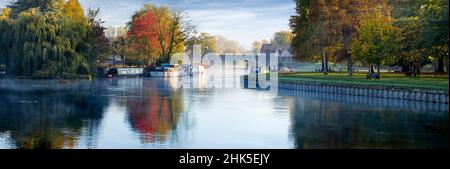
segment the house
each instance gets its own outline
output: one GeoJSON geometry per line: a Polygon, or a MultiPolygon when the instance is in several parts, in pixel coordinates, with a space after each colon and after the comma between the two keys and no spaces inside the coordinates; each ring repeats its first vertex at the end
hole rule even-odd
{"type": "Polygon", "coordinates": [[[290,47],[282,48],[278,48],[274,46],[276,45],[270,44],[263,44],[261,48],[260,53],[266,54],[266,56],[270,56],[271,53],[276,53],[278,57],[279,66],[280,65],[287,65],[292,62],[292,58],[293,56],[290,47]]]}
{"type": "Polygon", "coordinates": [[[109,57],[110,58],[106,60],[106,64],[111,65],[115,65],[119,64],[117,65],[125,64],[122,58],[122,57],[114,55],[112,55],[109,57]]]}

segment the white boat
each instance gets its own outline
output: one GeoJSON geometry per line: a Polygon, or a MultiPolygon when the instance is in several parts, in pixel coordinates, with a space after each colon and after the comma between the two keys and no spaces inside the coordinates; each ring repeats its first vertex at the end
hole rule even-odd
{"type": "Polygon", "coordinates": [[[117,68],[117,74],[120,76],[139,76],[144,74],[144,68],[117,68]]]}
{"type": "Polygon", "coordinates": [[[150,71],[150,76],[153,77],[180,77],[181,75],[182,74],[178,71],[150,71]]]}
{"type": "Polygon", "coordinates": [[[149,74],[150,77],[178,77],[182,76],[182,74],[181,72],[178,64],[161,64],[161,66],[160,67],[156,67],[154,71],[150,71],[149,74]]]}

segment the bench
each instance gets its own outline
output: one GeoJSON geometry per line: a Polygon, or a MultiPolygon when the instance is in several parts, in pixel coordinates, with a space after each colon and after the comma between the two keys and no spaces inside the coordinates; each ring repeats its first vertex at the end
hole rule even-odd
{"type": "Polygon", "coordinates": [[[380,73],[370,73],[368,74],[366,79],[371,80],[373,79],[371,78],[377,79],[375,80],[380,80],[380,75],[381,77],[380,73]]]}

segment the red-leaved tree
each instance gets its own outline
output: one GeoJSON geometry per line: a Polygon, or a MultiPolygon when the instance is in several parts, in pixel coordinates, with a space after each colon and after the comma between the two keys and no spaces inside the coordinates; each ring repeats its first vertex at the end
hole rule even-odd
{"type": "Polygon", "coordinates": [[[130,30],[128,33],[128,37],[130,41],[130,52],[137,56],[135,60],[143,60],[145,65],[147,65],[153,62],[159,58],[159,42],[157,37],[157,33],[156,22],[157,21],[156,17],[152,11],[144,11],[146,12],[134,18],[130,24],[130,30]]]}

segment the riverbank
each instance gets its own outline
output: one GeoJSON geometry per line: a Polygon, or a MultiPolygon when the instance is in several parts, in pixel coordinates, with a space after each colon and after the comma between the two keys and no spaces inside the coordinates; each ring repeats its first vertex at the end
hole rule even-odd
{"type": "Polygon", "coordinates": [[[349,86],[354,86],[372,88],[374,87],[377,88],[399,89],[404,90],[421,90],[442,91],[448,93],[449,89],[449,78],[448,74],[423,74],[416,77],[410,77],[400,73],[381,73],[381,80],[366,80],[367,73],[354,73],[352,77],[348,77],[347,73],[329,73],[327,76],[322,73],[315,73],[301,72],[299,73],[279,73],[279,80],[285,80],[300,81],[305,83],[338,85],[349,86]]]}
{"type": "Polygon", "coordinates": [[[368,87],[370,86],[360,86],[340,84],[334,84],[316,83],[306,82],[299,80],[287,80],[279,79],[279,89],[307,91],[325,93],[336,94],[349,95],[370,97],[379,98],[396,99],[416,101],[430,102],[437,103],[449,103],[448,92],[441,91],[437,90],[405,89],[376,86],[368,87]]]}
{"type": "MultiPolygon", "coordinates": [[[[362,73],[356,73],[353,77],[349,77],[341,73],[331,73],[328,75],[321,75],[317,73],[279,73],[279,89],[288,90],[292,90],[307,91],[323,93],[349,95],[369,97],[406,100],[440,103],[449,103],[448,92],[448,75],[446,79],[444,75],[424,75],[417,77],[408,77],[400,76],[400,74],[382,74],[382,80],[366,80],[362,73]]],[[[247,76],[243,76],[244,80],[244,86],[248,83],[247,76]]]]}
{"type": "MultiPolygon", "coordinates": [[[[5,76],[7,75],[0,76],[0,77],[8,79],[22,79],[39,80],[57,80],[61,79],[68,80],[91,80],[97,77],[95,77],[91,75],[87,75],[69,74],[64,74],[59,77],[38,76],[5,76]]],[[[98,77],[96,78],[100,78],[102,77],[98,77]]]]}

